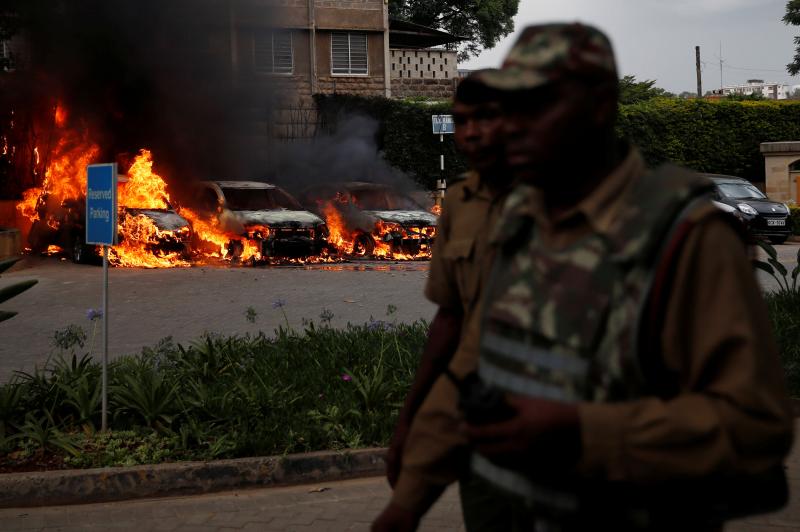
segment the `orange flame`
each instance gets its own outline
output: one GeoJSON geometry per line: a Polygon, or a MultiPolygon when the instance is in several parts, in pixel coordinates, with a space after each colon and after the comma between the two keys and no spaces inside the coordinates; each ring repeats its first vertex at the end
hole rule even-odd
{"type": "Polygon", "coordinates": [[[56,126],[62,129],[66,125],[67,117],[68,117],[66,109],[59,103],[55,108],[54,118],[56,126]]]}
{"type": "Polygon", "coordinates": [[[153,163],[152,153],[148,150],[142,149],[131,165],[127,172],[128,180],[120,185],[118,200],[119,205],[130,208],[149,209],[169,209],[169,196],[166,190],[166,183],[163,178],[152,171],[153,163]]]}
{"type": "Polygon", "coordinates": [[[337,207],[336,203],[341,203],[338,197],[332,202],[325,203],[321,208],[330,234],[328,242],[336,248],[341,255],[370,255],[374,258],[394,260],[413,260],[431,257],[431,246],[420,242],[418,253],[406,253],[392,245],[393,236],[398,235],[405,240],[418,240],[435,237],[435,228],[428,228],[421,232],[410,231],[397,224],[377,221],[371,234],[362,234],[358,231],[349,230],[341,212],[337,207]],[[374,248],[369,254],[365,247],[364,241],[369,239],[374,243],[374,248]]]}
{"type": "Polygon", "coordinates": [[[140,216],[124,216],[119,228],[122,237],[120,243],[110,250],[109,262],[117,266],[151,268],[180,267],[187,267],[191,265],[179,252],[161,252],[157,247],[163,238],[174,237],[174,232],[160,230],[149,217],[140,216]]]}

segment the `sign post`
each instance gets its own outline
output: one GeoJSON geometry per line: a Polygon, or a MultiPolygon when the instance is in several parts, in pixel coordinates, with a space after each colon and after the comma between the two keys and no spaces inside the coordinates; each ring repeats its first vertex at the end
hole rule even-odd
{"type": "Polygon", "coordinates": [[[108,405],[108,395],[107,390],[108,374],[108,247],[117,243],[118,232],[117,225],[117,167],[116,163],[106,164],[88,165],[87,170],[86,215],[86,228],[85,243],[103,246],[103,303],[102,312],[103,328],[102,387],[102,412],[101,431],[107,431],[108,405]]]}
{"type": "Polygon", "coordinates": [[[446,134],[454,134],[454,123],[452,115],[432,115],[432,121],[433,133],[439,135],[442,148],[442,152],[440,155],[440,166],[441,184],[440,189],[446,189],[446,182],[444,177],[445,159],[443,150],[444,136],[446,134]]]}

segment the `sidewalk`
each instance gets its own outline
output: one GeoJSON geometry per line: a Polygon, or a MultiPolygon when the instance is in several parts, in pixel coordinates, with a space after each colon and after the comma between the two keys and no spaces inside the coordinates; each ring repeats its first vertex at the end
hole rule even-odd
{"type": "MultiPolygon", "coordinates": [[[[0,510],[0,531],[32,531],[63,532],[100,531],[167,532],[302,531],[309,532],[368,531],[370,523],[388,501],[390,491],[384,478],[371,478],[323,484],[260,489],[187,497],[141,500],[89,505],[0,510]]],[[[790,503],[782,512],[732,523],[725,530],[729,532],[786,532],[800,530],[800,443],[796,443],[787,463],[791,494],[790,503]]],[[[422,532],[464,531],[457,490],[451,487],[422,523],[422,532]]]]}
{"type": "MultiPolygon", "coordinates": [[[[159,531],[188,532],[232,532],[236,531],[261,532],[312,532],[368,531],[370,523],[388,500],[389,490],[384,478],[372,478],[317,485],[262,489],[201,496],[133,501],[79,506],[0,510],[0,531],[45,531],[49,532],[114,531],[154,532],[159,531]]],[[[795,471],[792,502],[788,508],[779,514],[733,523],[725,529],[729,532],[786,532],[800,529],[800,482],[795,471]]],[[[427,532],[464,531],[457,489],[451,488],[424,520],[420,530],[427,532]]]]}

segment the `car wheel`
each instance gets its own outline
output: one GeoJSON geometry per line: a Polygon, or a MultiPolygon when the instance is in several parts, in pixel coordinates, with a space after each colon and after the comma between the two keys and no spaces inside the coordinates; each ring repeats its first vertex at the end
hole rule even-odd
{"type": "Polygon", "coordinates": [[[373,255],[375,248],[375,242],[371,235],[365,233],[361,233],[356,239],[353,246],[353,254],[361,256],[369,256],[373,255]]]}
{"type": "Polygon", "coordinates": [[[72,241],[71,256],[72,261],[77,264],[86,264],[89,260],[90,252],[85,244],[82,236],[79,234],[74,236],[72,241]]]}
{"type": "Polygon", "coordinates": [[[788,236],[772,236],[774,237],[769,237],[770,242],[777,245],[785,243],[788,238],[788,236]]]}
{"type": "Polygon", "coordinates": [[[49,230],[46,225],[37,220],[32,224],[28,234],[28,244],[33,253],[39,253],[45,251],[50,243],[52,243],[52,231],[49,230]]]}

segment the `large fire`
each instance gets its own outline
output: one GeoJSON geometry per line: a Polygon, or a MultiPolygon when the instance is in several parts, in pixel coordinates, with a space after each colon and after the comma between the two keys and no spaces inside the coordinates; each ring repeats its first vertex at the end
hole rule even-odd
{"type": "Polygon", "coordinates": [[[422,243],[435,237],[435,230],[431,229],[428,234],[409,229],[396,224],[380,221],[376,222],[371,232],[349,229],[341,210],[343,202],[338,198],[333,201],[323,203],[321,210],[330,234],[328,241],[337,250],[340,255],[349,256],[370,256],[375,258],[397,260],[415,260],[431,257],[431,246],[422,243]],[[398,241],[415,244],[406,249],[397,245],[398,241]]]}
{"type": "MultiPolygon", "coordinates": [[[[154,171],[153,153],[143,148],[131,161],[120,178],[118,193],[118,244],[112,247],[109,254],[110,262],[116,266],[150,268],[183,267],[216,261],[245,263],[258,261],[287,262],[269,255],[267,243],[274,234],[267,226],[230,230],[238,224],[229,222],[222,213],[201,213],[194,209],[179,205],[170,197],[166,180],[154,171]]],[[[72,253],[83,246],[83,212],[85,208],[86,166],[98,162],[102,149],[91,140],[87,128],[71,129],[68,124],[70,118],[67,109],[57,104],[52,117],[57,142],[42,153],[35,149],[35,175],[43,175],[41,186],[26,190],[16,208],[31,223],[30,240],[33,250],[45,254],[72,253]]],[[[372,232],[350,230],[335,201],[327,204],[322,211],[329,233],[327,244],[316,256],[289,261],[302,263],[340,260],[353,256],[408,260],[429,257],[434,228],[425,234],[396,225],[377,221],[372,232]],[[413,242],[426,242],[418,246],[413,242]]],[[[97,248],[87,247],[96,257],[102,252],[97,248]]]]}

